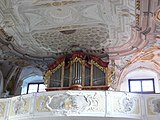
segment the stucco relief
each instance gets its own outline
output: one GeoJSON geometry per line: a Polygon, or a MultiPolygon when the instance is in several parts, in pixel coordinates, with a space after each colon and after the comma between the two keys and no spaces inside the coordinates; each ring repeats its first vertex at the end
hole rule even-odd
{"type": "Polygon", "coordinates": [[[62,114],[66,115],[71,114],[80,114],[84,112],[104,112],[104,108],[105,101],[104,96],[102,96],[96,92],[92,93],[93,94],[88,94],[80,92],[67,92],[63,93],[59,93],[52,95],[44,96],[40,96],[37,98],[36,107],[37,111],[40,112],[49,112],[49,111],[53,113],[54,114],[62,114]]]}
{"type": "Polygon", "coordinates": [[[160,98],[157,98],[153,96],[149,97],[147,97],[146,100],[146,104],[148,107],[147,106],[147,111],[148,115],[156,115],[160,114],[160,98]]]}
{"type": "Polygon", "coordinates": [[[84,99],[87,99],[83,96],[74,96],[66,95],[62,94],[64,95],[53,96],[49,96],[49,100],[47,104],[47,106],[50,110],[51,111],[55,110],[53,109],[61,110],[65,113],[78,113],[84,111],[84,110],[88,105],[86,100],[84,99]]]}
{"type": "Polygon", "coordinates": [[[119,47],[123,45],[128,43],[133,36],[131,28],[134,23],[135,19],[135,4],[135,0],[128,1],[128,0],[117,1],[101,0],[93,0],[92,2],[89,0],[84,1],[82,0],[52,1],[48,0],[44,1],[38,0],[39,1],[25,0],[11,0],[11,6],[7,9],[14,8],[10,10],[13,12],[8,17],[4,18],[12,21],[10,22],[14,24],[9,24],[9,28],[7,27],[5,28],[8,33],[13,36],[14,40],[12,42],[15,48],[21,52],[30,55],[37,57],[38,56],[46,57],[47,56],[56,56],[57,53],[61,52],[65,52],[64,49],[67,46],[78,45],[88,50],[105,50],[102,52],[108,52],[108,47],[112,54],[115,51],[120,50],[119,47]],[[67,30],[77,30],[72,34],[62,34],[61,30],[62,32],[67,30]],[[115,49],[111,48],[118,47],[115,49]],[[12,19],[15,18],[16,20],[12,19]]]}
{"type": "Polygon", "coordinates": [[[73,45],[79,45],[79,46],[89,50],[91,49],[92,50],[101,49],[105,46],[102,45],[108,46],[112,46],[113,45],[111,41],[109,39],[107,42],[107,40],[109,37],[109,32],[106,28],[102,27],[90,27],[92,28],[75,29],[74,33],[70,34],[65,33],[60,31],[61,32],[51,30],[49,31],[37,32],[33,32],[32,36],[39,45],[39,47],[45,50],[47,50],[54,53],[63,52],[67,50],[67,49],[73,45]]]}
{"type": "Polygon", "coordinates": [[[0,14],[0,25],[2,26],[3,17],[1,13],[0,14]]]}
{"type": "Polygon", "coordinates": [[[160,8],[158,7],[159,8],[155,10],[153,16],[154,14],[154,19],[159,25],[160,23],[160,8]]]}
{"type": "Polygon", "coordinates": [[[3,118],[5,114],[7,105],[7,102],[3,101],[1,101],[0,104],[0,118],[3,118]]]}
{"type": "Polygon", "coordinates": [[[63,26],[75,23],[76,24],[87,24],[85,23],[96,21],[96,22],[101,21],[102,21],[102,19],[99,15],[99,13],[98,11],[100,10],[97,5],[99,3],[94,1],[91,3],[84,4],[84,2],[82,1],[60,1],[58,2],[46,0],[44,3],[44,1],[40,1],[36,2],[28,1],[22,0],[24,1],[14,2],[13,0],[14,6],[14,12],[16,12],[16,16],[17,14],[22,22],[24,20],[29,29],[25,29],[29,32],[35,30],[39,30],[53,28],[60,26],[63,26]],[[79,7],[77,7],[77,5],[83,7],[83,9],[79,9],[79,7]],[[91,13],[91,12],[95,14],[93,16],[91,13]]]}
{"type": "Polygon", "coordinates": [[[121,108],[120,112],[125,112],[123,113],[132,112],[134,108],[135,100],[134,98],[130,98],[126,97],[124,98],[120,101],[119,101],[121,105],[121,107],[119,108],[121,108]]]}
{"type": "Polygon", "coordinates": [[[29,107],[30,99],[28,98],[24,98],[26,97],[18,96],[20,97],[16,97],[16,98],[12,100],[11,109],[10,107],[11,111],[11,113],[10,111],[11,116],[16,115],[21,115],[25,114],[29,112],[29,107]]]}
{"type": "Polygon", "coordinates": [[[47,108],[46,104],[48,101],[48,96],[38,96],[36,99],[36,111],[39,112],[48,112],[51,111],[47,108]]]}
{"type": "Polygon", "coordinates": [[[160,114],[160,99],[156,99],[158,100],[154,100],[152,101],[154,113],[155,112],[159,114],[160,114]]]}
{"type": "Polygon", "coordinates": [[[109,93],[110,101],[108,102],[111,102],[112,106],[113,107],[109,106],[113,109],[109,112],[112,114],[123,114],[126,115],[124,114],[128,115],[126,114],[138,115],[136,116],[140,115],[140,100],[138,95],[130,93],[126,93],[112,92],[113,93],[109,93]]]}

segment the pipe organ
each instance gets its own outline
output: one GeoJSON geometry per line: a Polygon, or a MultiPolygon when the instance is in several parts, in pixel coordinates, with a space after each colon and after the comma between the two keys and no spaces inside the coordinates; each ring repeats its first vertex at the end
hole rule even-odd
{"type": "Polygon", "coordinates": [[[59,58],[52,64],[48,66],[48,70],[44,75],[44,79],[46,87],[47,86],[46,90],[48,91],[57,90],[68,90],[72,89],[79,90],[85,90],[90,89],[88,90],[96,89],[94,90],[100,89],[107,90],[108,88],[108,62],[105,62],[103,61],[99,58],[93,55],[87,55],[81,52],[75,52],[70,55],[64,56],[59,58]]]}

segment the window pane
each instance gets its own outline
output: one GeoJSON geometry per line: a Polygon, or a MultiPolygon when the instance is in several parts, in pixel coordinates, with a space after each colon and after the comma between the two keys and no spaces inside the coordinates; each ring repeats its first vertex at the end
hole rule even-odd
{"type": "Polygon", "coordinates": [[[153,84],[153,80],[143,80],[142,83],[142,88],[143,92],[147,91],[151,92],[149,91],[154,91],[153,84]]]}
{"type": "Polygon", "coordinates": [[[38,84],[29,84],[28,90],[28,94],[29,93],[37,92],[38,84]]]}
{"type": "Polygon", "coordinates": [[[46,88],[44,84],[39,84],[39,92],[46,91],[45,88],[46,88]]]}
{"type": "Polygon", "coordinates": [[[141,92],[141,81],[130,81],[130,92],[141,92]]]}

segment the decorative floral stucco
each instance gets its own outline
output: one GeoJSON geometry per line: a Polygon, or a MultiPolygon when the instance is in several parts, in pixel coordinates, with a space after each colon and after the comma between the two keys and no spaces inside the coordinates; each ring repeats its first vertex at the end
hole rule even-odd
{"type": "Polygon", "coordinates": [[[36,108],[38,112],[49,112],[49,111],[55,114],[75,114],[79,114],[85,112],[101,112],[103,113],[105,111],[104,108],[105,101],[104,96],[103,97],[101,92],[100,94],[96,92],[91,92],[91,94],[87,93],[88,94],[81,92],[63,92],[65,93],[54,94],[56,95],[41,96],[37,97],[36,108]]]}
{"type": "Polygon", "coordinates": [[[108,100],[109,107],[107,107],[112,109],[107,111],[110,113],[108,114],[116,114],[114,115],[118,114],[116,115],[120,114],[124,114],[128,115],[127,114],[139,116],[140,114],[140,106],[139,108],[140,102],[139,95],[126,93],[114,92],[108,92],[109,102],[108,100]]]}
{"type": "Polygon", "coordinates": [[[30,103],[31,100],[30,97],[26,97],[18,96],[20,97],[13,98],[12,103],[11,101],[10,115],[12,116],[21,115],[25,114],[24,115],[28,113],[29,113],[30,103]]]}

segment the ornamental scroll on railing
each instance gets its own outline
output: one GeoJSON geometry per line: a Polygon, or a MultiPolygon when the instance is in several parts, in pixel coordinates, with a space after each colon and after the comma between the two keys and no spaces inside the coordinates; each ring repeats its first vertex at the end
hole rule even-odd
{"type": "Polygon", "coordinates": [[[108,85],[108,80],[109,82],[108,75],[109,77],[108,70],[108,62],[105,62],[103,61],[99,58],[95,56],[91,55],[85,55],[84,53],[80,52],[74,52],[73,54],[59,58],[53,63],[54,64],[49,65],[48,70],[45,74],[44,76],[44,80],[47,87],[46,89],[47,91],[58,90],[67,90],[71,89],[84,90],[90,90],[94,89],[96,90],[98,89],[103,90],[107,90],[109,86],[108,85]]]}

